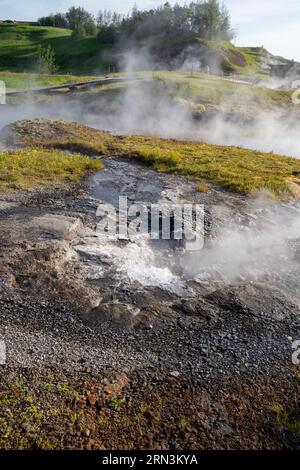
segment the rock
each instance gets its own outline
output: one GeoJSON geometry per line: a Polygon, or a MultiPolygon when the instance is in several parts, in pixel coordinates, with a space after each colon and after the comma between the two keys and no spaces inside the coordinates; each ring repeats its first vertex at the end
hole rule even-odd
{"type": "Polygon", "coordinates": [[[21,426],[24,432],[25,431],[27,433],[28,433],[32,432],[32,428],[29,423],[22,423],[21,426]]]}
{"type": "Polygon", "coordinates": [[[90,323],[94,325],[106,323],[111,326],[119,327],[127,329],[133,328],[139,321],[139,317],[140,309],[135,306],[131,304],[117,303],[111,302],[113,303],[102,303],[96,308],[92,309],[89,313],[86,318],[90,323]]]}
{"type": "Polygon", "coordinates": [[[214,322],[218,319],[218,308],[207,301],[201,297],[196,297],[198,298],[183,300],[173,305],[175,311],[186,316],[196,316],[200,319],[205,321],[214,322]]]}
{"type": "Polygon", "coordinates": [[[86,393],[87,397],[87,401],[90,406],[95,406],[97,402],[97,396],[89,392],[86,393]]]}
{"type": "Polygon", "coordinates": [[[171,373],[170,371],[170,376],[175,377],[173,378],[178,378],[180,375],[181,374],[177,371],[172,371],[171,373]]]}
{"type": "Polygon", "coordinates": [[[69,241],[73,239],[77,233],[82,227],[81,220],[76,218],[63,216],[64,215],[54,215],[50,214],[45,216],[34,218],[35,228],[42,232],[55,238],[67,240],[69,241]]]}
{"type": "Polygon", "coordinates": [[[288,317],[298,316],[298,308],[287,299],[278,289],[274,288],[270,289],[264,285],[256,284],[246,284],[248,285],[233,286],[218,290],[207,296],[206,299],[219,307],[226,312],[227,310],[230,314],[241,315],[252,318],[267,319],[275,321],[281,321],[288,317]]]}
{"type": "Polygon", "coordinates": [[[89,437],[91,432],[90,431],[89,429],[85,429],[87,430],[83,430],[81,434],[83,437],[89,437]]]}
{"type": "Polygon", "coordinates": [[[118,396],[122,392],[124,388],[128,383],[128,378],[126,374],[124,373],[119,373],[121,374],[116,374],[114,378],[110,380],[110,382],[109,383],[107,379],[105,379],[106,384],[104,387],[104,393],[109,397],[118,396]]]}

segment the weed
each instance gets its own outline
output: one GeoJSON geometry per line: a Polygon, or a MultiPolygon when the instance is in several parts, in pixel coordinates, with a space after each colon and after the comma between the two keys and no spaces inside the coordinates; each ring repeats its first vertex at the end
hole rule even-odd
{"type": "Polygon", "coordinates": [[[107,402],[107,407],[112,410],[114,411],[118,411],[124,404],[125,403],[125,399],[123,398],[115,397],[111,399],[107,402]]]}

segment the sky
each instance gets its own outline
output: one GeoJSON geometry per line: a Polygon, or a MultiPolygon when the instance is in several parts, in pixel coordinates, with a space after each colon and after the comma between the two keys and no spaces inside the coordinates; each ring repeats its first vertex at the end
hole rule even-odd
{"type": "MultiPolygon", "coordinates": [[[[223,0],[230,13],[232,24],[237,33],[235,44],[242,46],[263,46],[274,54],[281,55],[289,59],[300,60],[300,0],[223,0]]],[[[130,11],[135,3],[142,9],[149,9],[162,4],[165,0],[42,0],[29,0],[25,1],[17,0],[0,0],[0,19],[33,20],[52,12],[64,12],[71,6],[82,6],[95,15],[101,9],[115,10],[124,13],[130,11]]],[[[178,0],[178,4],[184,4],[186,0],[178,0]]],[[[173,4],[177,2],[174,0],[168,0],[173,4]]]]}

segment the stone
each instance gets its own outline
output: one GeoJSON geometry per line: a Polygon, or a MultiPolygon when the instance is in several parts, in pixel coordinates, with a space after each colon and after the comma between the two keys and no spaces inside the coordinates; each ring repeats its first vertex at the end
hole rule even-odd
{"type": "Polygon", "coordinates": [[[87,397],[87,401],[90,406],[95,406],[97,402],[97,396],[89,392],[86,393],[87,397]]]}
{"type": "Polygon", "coordinates": [[[128,383],[128,378],[126,374],[124,373],[118,373],[120,374],[116,374],[114,378],[108,383],[104,386],[104,392],[107,396],[111,397],[120,395],[120,394],[124,388],[128,383]]]}
{"type": "Polygon", "coordinates": [[[132,304],[127,304],[115,302],[109,303],[101,303],[98,307],[91,310],[87,316],[87,320],[92,324],[96,326],[97,324],[106,323],[112,326],[118,327],[123,329],[131,329],[139,322],[140,318],[139,319],[140,309],[132,304]]]}
{"type": "Polygon", "coordinates": [[[71,241],[82,227],[81,220],[76,218],[63,216],[64,215],[54,215],[50,214],[45,216],[34,218],[35,228],[45,234],[53,236],[54,238],[66,240],[71,241]]]}
{"type": "Polygon", "coordinates": [[[171,376],[175,378],[178,378],[180,375],[181,374],[177,371],[173,371],[170,373],[170,377],[171,376]]]}

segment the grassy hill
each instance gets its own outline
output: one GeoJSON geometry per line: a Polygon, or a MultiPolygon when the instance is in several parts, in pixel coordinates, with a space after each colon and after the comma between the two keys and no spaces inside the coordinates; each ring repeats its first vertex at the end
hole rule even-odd
{"type": "MultiPolygon", "coordinates": [[[[0,27],[0,71],[22,72],[33,71],[37,60],[37,50],[39,45],[44,46],[49,44],[53,47],[60,73],[74,73],[107,72],[116,67],[114,60],[109,58],[111,47],[102,45],[95,37],[86,37],[78,39],[73,38],[70,30],[26,24],[8,24],[2,23],[0,27]]],[[[268,73],[265,67],[266,64],[275,60],[282,60],[271,55],[264,48],[243,48],[237,47],[227,41],[207,41],[195,38],[192,43],[186,44],[179,36],[173,44],[166,42],[159,45],[159,54],[161,59],[168,58],[173,58],[181,55],[183,51],[192,49],[192,54],[204,64],[210,63],[211,59],[225,72],[247,75],[251,74],[264,75],[268,73]]]]}
{"type": "Polygon", "coordinates": [[[87,37],[80,39],[76,39],[72,38],[70,30],[50,27],[44,27],[28,25],[0,24],[0,71],[24,72],[29,71],[33,71],[36,63],[38,46],[44,46],[49,44],[54,48],[56,59],[60,72],[94,72],[107,70],[109,65],[101,60],[102,47],[95,37],[87,37]]]}

